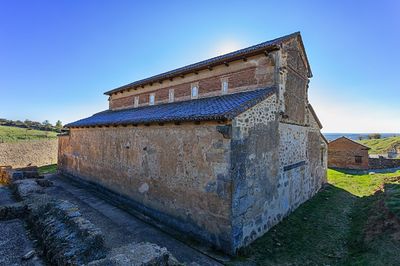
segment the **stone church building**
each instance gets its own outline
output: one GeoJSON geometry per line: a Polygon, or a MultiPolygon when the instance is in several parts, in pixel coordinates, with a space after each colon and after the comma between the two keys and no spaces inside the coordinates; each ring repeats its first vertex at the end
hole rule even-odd
{"type": "Polygon", "coordinates": [[[300,33],[289,35],[128,84],[105,93],[109,98],[109,109],[84,119],[68,124],[69,133],[59,137],[59,152],[58,165],[60,173],[98,189],[123,202],[157,222],[196,238],[228,253],[235,254],[239,248],[247,245],[266,232],[302,203],[312,197],[326,180],[327,156],[327,143],[320,132],[322,126],[308,100],[308,82],[312,75],[300,33]]]}

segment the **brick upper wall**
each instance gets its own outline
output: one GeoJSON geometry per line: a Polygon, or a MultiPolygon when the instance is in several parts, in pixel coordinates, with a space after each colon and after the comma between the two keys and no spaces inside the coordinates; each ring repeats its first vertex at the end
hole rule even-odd
{"type": "Polygon", "coordinates": [[[284,97],[283,108],[284,115],[282,118],[283,122],[301,125],[306,125],[306,107],[308,104],[308,97],[307,93],[308,83],[308,74],[305,61],[304,56],[297,40],[292,40],[285,43],[283,51],[282,64],[286,67],[283,75],[284,79],[283,99],[284,97]]]}
{"type": "Polygon", "coordinates": [[[134,97],[139,96],[139,106],[145,106],[149,104],[149,97],[151,93],[155,93],[155,104],[165,103],[168,102],[170,89],[174,89],[174,101],[182,101],[191,99],[191,85],[197,82],[199,90],[198,93],[198,98],[206,97],[210,97],[222,94],[222,79],[227,80],[229,85],[228,93],[231,93],[259,88],[262,88],[274,85],[275,67],[275,61],[273,55],[266,56],[262,55],[247,61],[239,61],[229,66],[225,66],[217,67],[212,70],[206,70],[202,73],[194,74],[189,77],[178,77],[172,82],[167,83],[166,85],[158,84],[153,84],[153,86],[146,86],[142,89],[133,90],[129,92],[118,93],[110,97],[110,110],[119,109],[130,108],[134,106],[134,97]],[[155,87],[153,90],[151,87],[155,87]]]}

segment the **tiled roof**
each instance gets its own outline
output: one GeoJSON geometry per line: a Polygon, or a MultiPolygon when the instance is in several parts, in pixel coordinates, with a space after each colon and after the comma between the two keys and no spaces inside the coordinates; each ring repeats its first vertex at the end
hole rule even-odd
{"type": "MultiPolygon", "coordinates": [[[[240,59],[244,57],[258,54],[266,51],[279,49],[278,46],[283,42],[292,38],[299,37],[300,43],[303,47],[300,32],[296,32],[291,34],[272,40],[242,49],[226,54],[209,59],[173,70],[160,74],[144,79],[133,82],[128,84],[106,92],[103,94],[110,95],[113,93],[121,91],[130,88],[136,87],[150,83],[160,81],[203,69],[228,62],[240,59]]],[[[312,74],[308,64],[308,68],[310,72],[309,75],[311,78],[312,74]]]]}
{"type": "Polygon", "coordinates": [[[262,89],[219,96],[185,101],[148,106],[114,111],[108,110],[95,114],[91,116],[66,125],[66,127],[80,127],[89,126],[112,125],[119,125],[138,124],[170,122],[197,121],[203,121],[231,119],[273,94],[276,90],[273,88],[262,89]]]}
{"type": "Polygon", "coordinates": [[[358,142],[348,138],[344,136],[340,137],[336,139],[329,142],[330,143],[328,144],[333,143],[339,140],[343,139],[349,142],[351,142],[358,145],[363,147],[364,148],[368,150],[372,149],[371,148],[358,142]]]}

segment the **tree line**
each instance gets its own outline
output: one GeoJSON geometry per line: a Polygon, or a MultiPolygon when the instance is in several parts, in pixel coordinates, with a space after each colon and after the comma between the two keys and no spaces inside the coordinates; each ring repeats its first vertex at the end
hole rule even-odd
{"type": "MultiPolygon", "coordinates": [[[[368,134],[365,139],[381,139],[382,137],[382,135],[378,133],[371,133],[373,134],[368,134]]],[[[358,138],[359,140],[363,140],[365,138],[361,135],[359,135],[358,138]]]]}
{"type": "Polygon", "coordinates": [[[48,131],[60,132],[63,127],[62,123],[59,119],[54,126],[49,122],[49,120],[46,120],[42,122],[33,121],[26,119],[25,121],[15,120],[17,121],[12,120],[8,120],[6,119],[0,118],[0,125],[5,126],[12,126],[16,127],[33,129],[37,130],[48,131]]]}

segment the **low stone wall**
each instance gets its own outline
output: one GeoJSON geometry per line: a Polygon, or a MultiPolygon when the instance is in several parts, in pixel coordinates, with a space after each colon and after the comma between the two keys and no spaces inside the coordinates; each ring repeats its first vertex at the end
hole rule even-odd
{"type": "Polygon", "coordinates": [[[0,183],[5,184],[9,184],[15,181],[23,179],[32,178],[43,178],[43,176],[39,176],[38,168],[37,166],[33,166],[15,169],[14,169],[10,166],[0,166],[0,183]]]}
{"type": "Polygon", "coordinates": [[[380,156],[379,158],[369,158],[369,168],[372,169],[378,169],[395,168],[400,167],[400,159],[388,159],[380,156]]]}
{"type": "Polygon", "coordinates": [[[0,143],[0,165],[4,165],[11,166],[14,168],[24,167],[32,165],[39,166],[53,164],[57,163],[57,155],[58,143],[57,139],[51,139],[49,140],[27,141],[16,142],[14,143],[0,143]]]}
{"type": "Polygon", "coordinates": [[[6,220],[18,218],[24,218],[29,225],[30,229],[34,236],[38,238],[40,245],[43,249],[43,255],[51,265],[81,265],[96,260],[102,259],[106,257],[106,249],[104,243],[104,236],[102,232],[88,220],[82,216],[78,207],[70,202],[48,196],[45,192],[45,188],[51,186],[52,182],[45,179],[37,179],[30,178],[26,179],[12,180],[11,187],[14,191],[15,197],[22,201],[14,204],[0,206],[0,220],[6,220]]]}
{"type": "Polygon", "coordinates": [[[23,218],[27,213],[27,205],[20,202],[12,204],[0,206],[0,221],[5,220],[10,220],[19,218],[23,218]]]}
{"type": "Polygon", "coordinates": [[[44,254],[48,261],[53,265],[81,265],[88,262],[104,258],[106,250],[104,244],[104,238],[103,233],[88,220],[82,216],[77,206],[67,201],[49,198],[44,195],[42,196],[37,196],[35,200],[28,201],[28,222],[41,243],[43,247],[44,254]]]}
{"type": "MultiPolygon", "coordinates": [[[[165,266],[183,266],[166,248],[148,242],[132,243],[112,249],[106,247],[104,236],[101,230],[84,217],[78,206],[70,202],[46,194],[46,189],[52,186],[53,182],[45,178],[25,178],[23,170],[11,170],[7,171],[10,186],[18,202],[0,206],[0,221],[5,221],[17,219],[22,219],[27,222],[32,236],[38,240],[40,252],[48,265],[91,265],[95,266],[122,265],[133,265],[150,266],[154,265],[165,266]]],[[[27,265],[38,265],[31,260],[27,265]]],[[[36,254],[32,249],[29,253],[36,254]]]]}

